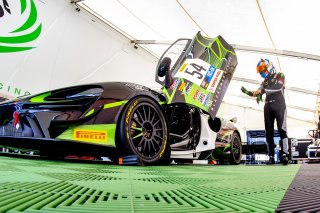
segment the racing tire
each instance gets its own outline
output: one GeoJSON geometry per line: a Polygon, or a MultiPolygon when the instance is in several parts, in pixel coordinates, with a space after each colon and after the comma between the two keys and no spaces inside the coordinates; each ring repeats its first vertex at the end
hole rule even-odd
{"type": "Polygon", "coordinates": [[[121,145],[126,151],[119,154],[135,154],[139,159],[141,164],[148,165],[163,165],[170,161],[170,148],[168,140],[168,128],[166,119],[159,105],[155,101],[150,98],[142,96],[138,96],[129,101],[123,111],[120,119],[118,135],[121,145]]]}
{"type": "Polygon", "coordinates": [[[242,144],[240,136],[238,133],[234,132],[231,138],[230,145],[230,164],[236,165],[240,164],[242,156],[242,144]]]}

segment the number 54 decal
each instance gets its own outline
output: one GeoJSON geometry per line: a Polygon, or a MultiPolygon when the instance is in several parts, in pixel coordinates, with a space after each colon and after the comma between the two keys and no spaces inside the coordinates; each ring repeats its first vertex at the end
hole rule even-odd
{"type": "Polygon", "coordinates": [[[199,59],[187,59],[183,65],[181,67],[174,77],[178,77],[177,78],[181,77],[194,83],[198,85],[200,85],[205,76],[205,75],[207,71],[211,65],[199,59]]]}
{"type": "Polygon", "coordinates": [[[191,68],[190,70],[192,71],[189,71],[190,66],[189,68],[188,66],[185,70],[185,73],[189,74],[193,76],[197,76],[198,79],[203,79],[203,72],[200,71],[206,71],[206,69],[202,66],[199,65],[195,63],[190,63],[191,68]]]}
{"type": "Polygon", "coordinates": [[[214,92],[215,88],[211,88],[215,86],[214,85],[210,85],[215,81],[215,85],[220,79],[222,70],[219,70],[208,63],[200,59],[187,59],[184,64],[180,67],[179,71],[175,74],[174,78],[183,78],[192,82],[198,85],[211,92],[214,92]]]}

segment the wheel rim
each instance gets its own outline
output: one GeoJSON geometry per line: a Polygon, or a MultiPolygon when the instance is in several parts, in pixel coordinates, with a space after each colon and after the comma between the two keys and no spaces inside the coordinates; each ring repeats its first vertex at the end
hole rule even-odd
{"type": "Polygon", "coordinates": [[[145,159],[152,159],[159,154],[162,149],[163,145],[163,139],[165,136],[164,124],[165,120],[159,115],[156,108],[152,105],[148,103],[141,103],[136,106],[131,115],[129,121],[130,145],[133,149],[133,151],[141,157],[145,159]]]}
{"type": "Polygon", "coordinates": [[[235,136],[233,141],[232,144],[232,154],[235,161],[238,162],[242,159],[240,159],[241,157],[241,146],[240,142],[241,144],[239,137],[237,136],[235,136]]]}

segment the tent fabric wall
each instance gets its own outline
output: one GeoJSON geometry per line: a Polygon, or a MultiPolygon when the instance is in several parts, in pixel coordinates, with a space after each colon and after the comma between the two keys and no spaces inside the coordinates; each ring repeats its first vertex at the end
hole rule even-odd
{"type": "MultiPolygon", "coordinates": [[[[128,39],[104,23],[99,19],[83,11],[78,11],[77,6],[65,0],[44,0],[42,1],[34,1],[37,11],[37,22],[42,23],[42,28],[40,36],[28,45],[36,47],[27,51],[0,53],[1,70],[0,83],[0,92],[5,96],[15,97],[24,95],[25,92],[33,94],[49,90],[77,84],[85,84],[94,82],[111,81],[128,81],[143,84],[150,87],[150,82],[154,82],[154,69],[158,59],[142,48],[134,48],[128,39]],[[131,76],[139,76],[139,78],[134,78],[131,76]]],[[[9,30],[13,23],[17,21],[15,14],[19,14],[20,6],[9,3],[11,13],[3,24],[9,30]]],[[[26,10],[30,10],[30,0],[27,3],[26,10]]]]}
{"type": "Polygon", "coordinates": [[[199,30],[208,36],[216,36],[220,34],[224,36],[229,43],[235,44],[294,51],[320,55],[320,42],[318,38],[320,37],[320,29],[316,28],[320,15],[318,11],[320,7],[320,2],[317,0],[309,0],[305,2],[298,0],[244,0],[240,1],[228,0],[145,0],[111,0],[107,1],[101,0],[83,0],[80,5],[91,9],[117,28],[121,30],[134,39],[173,40],[182,37],[191,37],[199,30]],[[269,32],[271,36],[270,40],[269,32]]]}

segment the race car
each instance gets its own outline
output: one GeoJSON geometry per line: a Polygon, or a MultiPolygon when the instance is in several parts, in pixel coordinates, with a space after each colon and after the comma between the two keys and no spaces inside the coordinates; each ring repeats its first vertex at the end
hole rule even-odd
{"type": "Polygon", "coordinates": [[[188,159],[190,160],[211,158],[215,152],[220,154],[214,158],[228,155],[230,163],[239,165],[241,158],[241,141],[239,132],[229,121],[225,122],[216,115],[234,72],[237,64],[237,58],[233,48],[220,36],[213,38],[203,37],[199,31],[193,39],[179,39],[168,48],[159,60],[156,70],[155,80],[162,86],[161,91],[156,91],[141,85],[125,82],[108,82],[74,86],[54,90],[3,102],[0,105],[0,146],[28,150],[38,150],[41,156],[64,158],[71,155],[100,157],[107,156],[115,162],[123,156],[136,156],[143,165],[160,165],[170,163],[173,159],[178,160],[188,159]]]}

